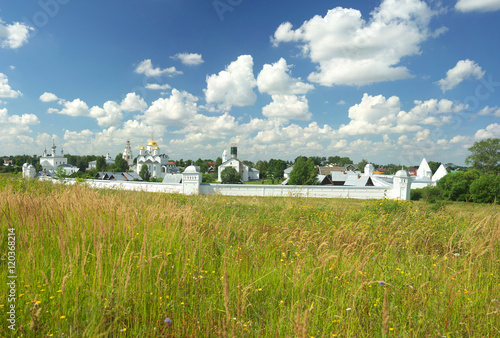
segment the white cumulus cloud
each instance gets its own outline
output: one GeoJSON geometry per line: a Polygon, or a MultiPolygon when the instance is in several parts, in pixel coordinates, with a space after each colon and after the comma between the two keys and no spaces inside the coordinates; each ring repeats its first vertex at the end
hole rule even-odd
{"type": "Polygon", "coordinates": [[[496,123],[488,125],[485,129],[481,129],[476,132],[474,136],[476,140],[480,140],[490,138],[499,138],[500,136],[500,124],[496,123]]]}
{"type": "Polygon", "coordinates": [[[60,104],[64,107],[60,110],[54,109],[52,108],[47,111],[50,113],[56,113],[75,117],[76,116],[89,116],[89,108],[87,104],[83,101],[78,98],[71,101],[60,100],[60,104]]]}
{"type": "Polygon", "coordinates": [[[11,24],[7,24],[0,19],[0,46],[3,48],[17,49],[23,45],[28,41],[30,31],[35,30],[29,26],[19,22],[15,22],[11,24]]]}
{"type": "Polygon", "coordinates": [[[37,116],[33,114],[9,115],[7,110],[8,109],[4,108],[0,110],[0,123],[2,132],[0,134],[0,141],[2,141],[2,150],[6,152],[5,145],[7,145],[14,140],[13,138],[21,137],[32,132],[29,126],[35,125],[40,123],[40,122],[37,116]]]}
{"type": "Polygon", "coordinates": [[[1,73],[0,74],[0,97],[3,98],[16,98],[23,95],[22,94],[18,89],[17,91],[12,89],[8,83],[8,78],[5,74],[1,73]]]}
{"type": "Polygon", "coordinates": [[[135,72],[139,74],[143,74],[150,77],[160,76],[166,74],[164,75],[172,76],[180,74],[182,74],[182,71],[178,71],[175,67],[171,67],[163,69],[162,69],[158,67],[154,68],[152,64],[151,59],[145,59],[136,67],[135,72]]]}
{"type": "Polygon", "coordinates": [[[478,112],[478,115],[483,116],[493,116],[500,117],[500,107],[497,106],[493,107],[485,106],[482,110],[478,112]]]}
{"type": "Polygon", "coordinates": [[[458,85],[466,79],[470,78],[474,78],[479,79],[484,76],[485,73],[477,63],[468,59],[458,61],[455,67],[447,71],[446,77],[438,81],[438,85],[439,84],[443,92],[452,89],[458,85]]]}
{"type": "Polygon", "coordinates": [[[312,118],[312,114],[309,111],[308,99],[304,96],[288,95],[272,95],[273,102],[263,108],[262,111],[263,115],[269,118],[281,118],[288,119],[305,120],[309,120],[312,118]]]}
{"type": "Polygon", "coordinates": [[[54,94],[49,92],[45,92],[39,97],[40,101],[44,102],[48,102],[57,101],[58,99],[58,97],[54,94]]]}
{"type": "Polygon", "coordinates": [[[412,76],[407,68],[398,64],[403,57],[421,53],[419,45],[434,34],[429,29],[429,22],[435,12],[430,9],[424,1],[416,0],[384,0],[379,7],[374,10],[369,21],[365,21],[358,10],[339,7],[332,9],[323,17],[318,15],[306,21],[296,30],[292,29],[292,24],[288,22],[282,23],[276,31],[272,40],[275,46],[282,42],[293,42],[302,43],[301,47],[304,54],[310,57],[311,61],[318,64],[318,72],[310,73],[308,80],[325,86],[340,85],[363,85],[375,82],[396,80],[407,78],[412,76]]]}
{"type": "Polygon", "coordinates": [[[197,113],[198,109],[197,104],[198,98],[185,91],[180,91],[174,88],[172,91],[171,96],[167,98],[159,98],[158,100],[154,101],[141,118],[146,123],[152,125],[161,125],[166,126],[173,125],[177,126],[187,124],[197,113]]]}
{"type": "Polygon", "coordinates": [[[241,55],[234,61],[222,71],[217,74],[207,76],[207,88],[204,90],[207,103],[217,103],[223,110],[228,110],[233,106],[246,106],[254,104],[256,100],[256,95],[253,89],[256,85],[256,81],[253,72],[253,58],[249,55],[241,55]]]}
{"type": "Polygon", "coordinates": [[[204,61],[201,54],[195,53],[179,53],[172,57],[172,58],[180,60],[184,65],[186,65],[190,66],[202,64],[204,61]]]}
{"type": "Polygon", "coordinates": [[[131,112],[136,111],[144,111],[148,106],[144,99],[140,97],[141,96],[135,93],[128,93],[124,99],[122,101],[120,105],[120,109],[122,110],[131,112]]]}
{"type": "Polygon", "coordinates": [[[123,115],[122,110],[116,102],[112,101],[108,101],[104,103],[102,108],[97,106],[93,106],[89,111],[89,115],[97,120],[98,125],[103,126],[118,126],[122,119],[123,115]]]}
{"type": "Polygon", "coordinates": [[[500,0],[458,0],[455,7],[458,11],[465,12],[477,11],[482,12],[487,12],[500,10],[500,0]]]}
{"type": "Polygon", "coordinates": [[[349,108],[349,113],[348,115],[351,120],[349,124],[340,126],[339,131],[341,134],[348,135],[373,134],[388,132],[394,127],[397,121],[397,115],[400,111],[401,107],[400,99],[394,95],[388,99],[381,95],[376,96],[372,96],[365,93],[360,103],[349,108]]]}
{"type": "Polygon", "coordinates": [[[272,95],[279,94],[305,94],[314,88],[314,85],[302,82],[298,79],[292,78],[289,67],[285,59],[281,58],[279,61],[273,64],[265,64],[262,69],[257,78],[257,85],[260,92],[272,95]]]}

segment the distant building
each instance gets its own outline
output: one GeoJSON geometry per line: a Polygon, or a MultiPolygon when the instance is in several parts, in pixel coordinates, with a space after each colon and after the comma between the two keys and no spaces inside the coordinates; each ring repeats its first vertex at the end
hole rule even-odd
{"type": "MultiPolygon", "coordinates": [[[[111,158],[110,153],[108,152],[105,157],[105,162],[106,166],[109,166],[114,165],[115,161],[111,158]]],[[[96,169],[97,169],[97,161],[95,160],[89,162],[89,170],[96,169]]]]}
{"type": "Polygon", "coordinates": [[[64,155],[62,147],[59,157],[56,153],[56,146],[53,139],[52,153],[48,153],[46,147],[40,159],[40,164],[42,168],[42,171],[46,173],[50,173],[54,174],[58,169],[62,169],[65,175],[70,175],[80,170],[79,168],[73,165],[67,163],[67,159],[64,155]]]}
{"type": "Polygon", "coordinates": [[[256,168],[252,168],[240,161],[237,157],[237,147],[235,143],[231,143],[231,158],[227,160],[227,154],[225,149],[222,155],[223,162],[218,168],[218,181],[221,182],[221,173],[225,168],[229,167],[233,167],[240,175],[242,181],[245,182],[253,180],[259,180],[259,172],[256,168]],[[226,159],[226,161],[223,160],[226,159]]]}
{"type": "Polygon", "coordinates": [[[125,148],[122,155],[123,159],[126,160],[130,168],[131,167],[133,166],[134,158],[132,152],[132,151],[129,140],[127,140],[125,148]]]}
{"type": "Polygon", "coordinates": [[[59,157],[56,153],[56,148],[57,148],[53,140],[52,152],[48,153],[46,147],[40,159],[40,164],[42,168],[42,170],[47,171],[51,170],[49,171],[55,170],[58,166],[63,164],[67,164],[67,159],[64,155],[63,149],[61,147],[61,151],[59,157]]]}
{"type": "Polygon", "coordinates": [[[140,148],[139,155],[137,158],[136,172],[139,174],[144,164],[148,167],[149,172],[153,178],[164,178],[167,173],[177,172],[177,168],[174,164],[170,164],[168,155],[164,154],[160,154],[160,149],[156,141],[152,138],[149,142],[146,148],[142,147],[140,148]]]}

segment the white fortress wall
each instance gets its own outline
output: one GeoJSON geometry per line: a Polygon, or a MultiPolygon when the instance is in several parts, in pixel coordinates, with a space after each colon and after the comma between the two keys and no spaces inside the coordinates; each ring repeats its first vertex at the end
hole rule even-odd
{"type": "MultiPolygon", "coordinates": [[[[105,189],[115,189],[167,193],[196,194],[208,194],[206,195],[219,194],[229,196],[268,196],[291,197],[295,196],[306,197],[331,198],[378,199],[389,198],[404,200],[409,200],[411,182],[412,180],[409,176],[405,176],[406,173],[401,171],[401,176],[395,176],[394,185],[386,187],[374,186],[359,187],[349,186],[294,186],[272,185],[248,184],[205,184],[201,183],[201,174],[190,167],[190,170],[186,170],[183,174],[183,179],[181,184],[168,184],[153,182],[86,180],[84,184],[90,187],[105,189]]],[[[78,181],[71,179],[66,179],[62,181],[52,180],[55,182],[63,182],[67,184],[76,184],[78,181]]]]}
{"type": "Polygon", "coordinates": [[[324,186],[288,186],[270,185],[214,184],[201,184],[199,194],[218,194],[230,196],[269,196],[290,197],[294,196],[307,197],[330,198],[345,198],[368,199],[373,199],[390,198],[391,194],[387,188],[375,187],[358,187],[324,186]]]}

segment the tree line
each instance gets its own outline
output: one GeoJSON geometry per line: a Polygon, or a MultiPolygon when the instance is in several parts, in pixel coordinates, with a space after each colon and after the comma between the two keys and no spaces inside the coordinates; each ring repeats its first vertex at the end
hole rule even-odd
{"type": "Polygon", "coordinates": [[[476,142],[468,149],[470,153],[464,162],[471,167],[466,170],[448,174],[439,180],[435,186],[430,186],[420,189],[413,189],[411,192],[412,199],[417,200],[423,199],[433,203],[443,201],[470,201],[480,203],[490,203],[494,202],[499,203],[500,191],[500,138],[491,138],[476,142]]]}

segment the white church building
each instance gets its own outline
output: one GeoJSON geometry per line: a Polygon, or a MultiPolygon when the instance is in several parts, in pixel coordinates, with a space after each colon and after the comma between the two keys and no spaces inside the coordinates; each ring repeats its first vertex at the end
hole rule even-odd
{"type": "Polygon", "coordinates": [[[57,155],[56,150],[56,146],[53,139],[52,153],[48,153],[46,147],[40,159],[40,163],[43,172],[48,173],[55,173],[59,168],[63,169],[66,175],[70,175],[75,172],[79,171],[79,168],[73,165],[67,164],[67,159],[64,155],[64,152],[62,148],[59,156],[57,155]]]}
{"type": "Polygon", "coordinates": [[[222,162],[218,169],[218,181],[221,182],[221,173],[225,168],[229,167],[233,167],[240,175],[241,181],[245,182],[253,180],[259,180],[259,172],[256,168],[252,168],[245,164],[237,158],[237,147],[235,143],[231,143],[231,157],[228,159],[226,150],[223,151],[222,158],[222,162]]]}
{"type": "Polygon", "coordinates": [[[177,170],[175,164],[169,164],[169,158],[167,154],[160,154],[160,149],[156,141],[155,142],[153,138],[149,141],[145,149],[143,145],[140,149],[137,159],[136,173],[140,173],[141,170],[144,163],[147,165],[149,172],[153,178],[164,178],[167,173],[176,172],[177,170]]]}

